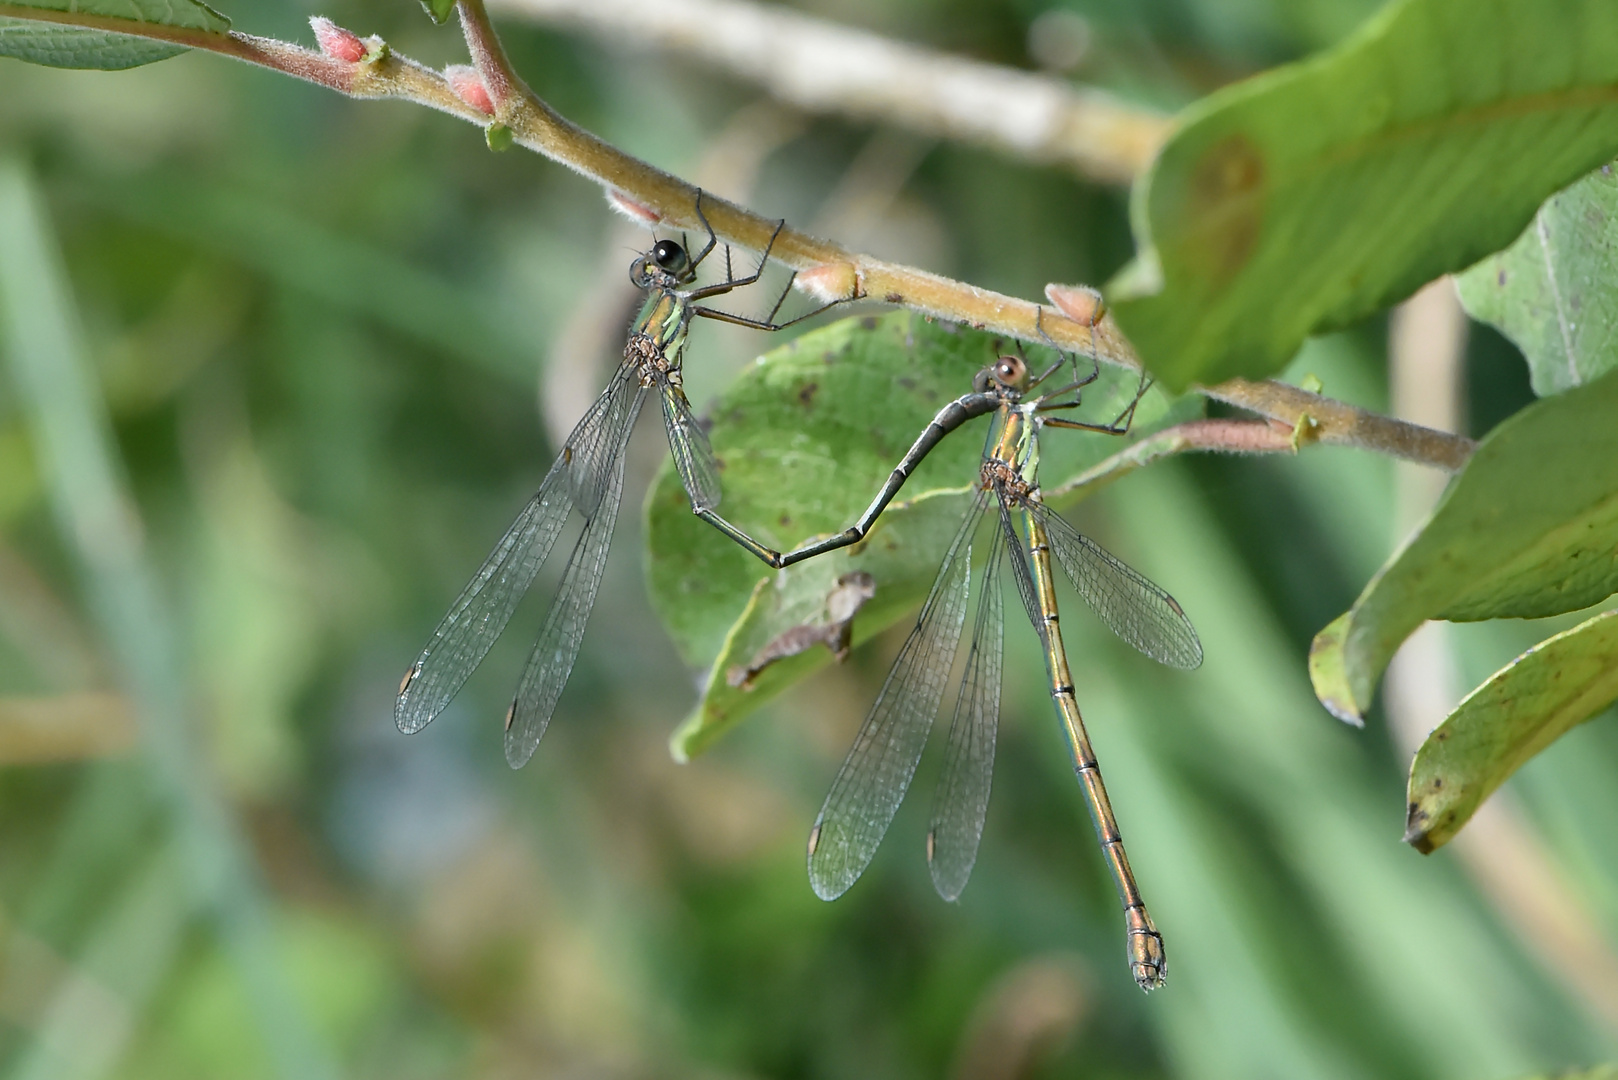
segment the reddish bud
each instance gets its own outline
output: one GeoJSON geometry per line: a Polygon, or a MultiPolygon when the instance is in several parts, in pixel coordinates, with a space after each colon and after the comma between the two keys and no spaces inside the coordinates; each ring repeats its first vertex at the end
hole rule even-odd
{"type": "Polygon", "coordinates": [[[358,63],[367,57],[367,45],[352,32],[337,25],[327,18],[316,16],[309,19],[320,50],[328,57],[351,63],[358,63]]]}
{"type": "Polygon", "coordinates": [[[655,210],[631,199],[615,189],[607,188],[605,194],[611,208],[636,224],[655,225],[663,221],[663,215],[655,210]]]}
{"type": "Polygon", "coordinates": [[[464,101],[489,116],[493,116],[496,110],[491,96],[482,78],[475,68],[464,65],[453,65],[445,69],[444,75],[452,90],[464,101]]]}
{"type": "Polygon", "coordinates": [[[1050,302],[1066,316],[1086,326],[1096,326],[1105,314],[1105,302],[1100,292],[1092,287],[1067,285],[1052,283],[1046,286],[1045,293],[1050,302]]]}
{"type": "Polygon", "coordinates": [[[863,283],[857,269],[853,264],[845,262],[826,263],[799,272],[794,280],[795,287],[824,303],[831,303],[855,298],[864,295],[863,283]]]}

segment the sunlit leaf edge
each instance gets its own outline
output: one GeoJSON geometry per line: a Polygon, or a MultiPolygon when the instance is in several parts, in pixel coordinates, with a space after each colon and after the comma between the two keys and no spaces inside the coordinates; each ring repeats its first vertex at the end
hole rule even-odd
{"type": "Polygon", "coordinates": [[[1519,768],[1569,730],[1597,716],[1618,699],[1618,612],[1608,611],[1533,646],[1472,691],[1424,742],[1412,762],[1408,783],[1407,843],[1428,854],[1453,838],[1487,797],[1519,768]]]}

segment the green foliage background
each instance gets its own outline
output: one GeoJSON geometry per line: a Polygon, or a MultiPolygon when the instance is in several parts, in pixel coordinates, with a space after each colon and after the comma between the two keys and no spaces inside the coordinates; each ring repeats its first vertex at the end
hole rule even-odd
{"type": "MultiPolygon", "coordinates": [[[[401,104],[355,102],[211,57],[188,56],[126,73],[57,72],[0,60],[0,156],[40,194],[123,470],[138,507],[155,624],[129,622],[125,576],[81,575],[54,511],[65,495],[10,367],[0,383],[0,695],[119,689],[118,662],[140,655],[193,754],[120,753],[95,762],[7,766],[0,778],[0,1070],[13,1076],[860,1076],[1503,1077],[1618,1057],[1611,1023],[1546,969],[1448,851],[1425,859],[1401,844],[1404,768],[1374,707],[1365,733],[1341,727],[1314,700],[1303,664],[1312,635],[1347,608],[1394,546],[1392,466],[1367,454],[1319,446],[1296,458],[1159,465],[1077,510],[1078,523],[1176,594],[1195,620],[1209,656],[1201,673],[1165,675],[1076,617],[1066,621],[1082,696],[1133,856],[1171,955],[1169,987],[1147,1000],[1123,970],[1117,910],[1050,716],[1032,634],[1012,622],[996,793],[976,877],[958,906],[937,901],[921,863],[924,798],[911,801],[861,885],[831,906],[809,892],[801,858],[809,821],[897,646],[891,632],[769,705],[690,765],[669,762],[666,740],[696,701],[695,677],[663,632],[639,571],[640,520],[625,514],[585,649],[547,740],[523,772],[504,767],[498,722],[543,605],[543,588],[450,711],[417,738],[398,736],[388,716],[398,675],[542,474],[553,451],[541,415],[595,395],[629,312],[619,289],[638,233],[614,222],[595,188],[531,154],[492,155],[465,125],[401,104]],[[239,836],[207,817],[220,804],[242,819],[239,836]]],[[[1049,281],[1105,281],[1132,255],[1125,194],[971,150],[828,121],[781,118],[721,74],[510,25],[515,63],[563,113],[640,156],[847,243],[1023,296],[1049,281]],[[829,194],[872,162],[916,161],[896,201],[863,225],[829,194]],[[719,151],[777,138],[754,183],[719,151]]],[[[1166,108],[1339,39],[1372,10],[1363,0],[1088,2],[1093,48],[1078,76],[1166,108]]],[[[1568,887],[1611,941],[1618,936],[1618,733],[1609,717],[1573,730],[1509,781],[1568,887]]],[[[1034,2],[894,0],[813,9],[906,38],[1022,66],[1034,2]]],[[[1331,395],[1385,409],[1385,327],[1377,319],[1307,345],[1289,373],[1318,375],[1331,395]]],[[[1532,400],[1522,357],[1492,330],[1474,326],[1467,373],[1474,436],[1532,400]]],[[[432,64],[461,60],[458,41],[403,0],[322,11],[432,64]]],[[[693,341],[688,384],[700,409],[769,341],[703,325],[693,341]]],[[[1551,626],[1486,623],[1457,630],[1467,686],[1571,618],[1551,626]]],[[[245,30],[308,39],[300,4],[224,5],[245,30]]],[[[629,498],[642,497],[667,451],[650,423],[635,442],[629,498]]],[[[20,273],[48,292],[50,249],[20,273]]]]}

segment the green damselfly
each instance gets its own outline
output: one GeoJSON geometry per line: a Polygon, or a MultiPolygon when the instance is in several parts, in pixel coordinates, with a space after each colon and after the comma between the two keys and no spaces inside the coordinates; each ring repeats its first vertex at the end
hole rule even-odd
{"type": "Polygon", "coordinates": [[[537,491],[439,623],[426,647],[402,679],[395,706],[396,725],[406,734],[419,731],[441,713],[493,646],[549,555],[572,508],[585,520],[505,720],[505,754],[514,769],[527,762],[543,735],[577,657],[585,627],[599,587],[622,494],[626,446],[648,392],[658,393],[672,455],[694,511],[712,517],[721,497],[718,470],[707,435],[696,420],[684,392],[681,366],[691,320],[701,317],[772,331],[824,311],[824,307],[780,324],[774,321],[791,287],[791,278],[765,319],[754,319],[702,306],[701,301],[758,282],[783,223],[778,224],[751,275],[733,276],[729,245],[725,248],[726,280],[697,288],[697,270],[719,243],[703,211],[700,191],[694,209],[707,234],[705,246],[692,257],[683,244],[664,238],[631,263],[630,280],[647,295],[628,336],[622,361],[606,389],[570,434],[537,491]]]}
{"type": "Polygon", "coordinates": [[[949,546],[928,598],[834,782],[809,836],[808,869],[813,889],[825,900],[841,896],[865,870],[907,792],[944,694],[964,630],[974,539],[987,516],[992,515],[972,637],[949,731],[927,837],[927,857],[935,888],[948,901],[960,896],[975,862],[989,800],[1002,678],[1003,610],[999,574],[1005,560],[1042,645],[1052,694],[1066,743],[1123,908],[1131,975],[1147,991],[1161,985],[1166,971],[1165,950],[1137,886],[1077,701],[1059,623],[1051,558],[1112,631],[1136,649],[1169,666],[1190,670],[1202,663],[1202,649],[1191,623],[1175,599],[1083,535],[1042,503],[1037,480],[1039,431],[1044,425],[1123,433],[1135,406],[1109,425],[1090,424],[1050,415],[1080,405],[1079,392],[1097,372],[1039,397],[1030,393],[1062,367],[1063,359],[1033,380],[1022,357],[1002,356],[977,377],[974,390],[941,409],[853,529],[783,556],[763,548],[754,553],[778,566],[851,542],[867,530],[916,465],[945,435],[975,416],[994,414],[972,506],[949,546]]]}

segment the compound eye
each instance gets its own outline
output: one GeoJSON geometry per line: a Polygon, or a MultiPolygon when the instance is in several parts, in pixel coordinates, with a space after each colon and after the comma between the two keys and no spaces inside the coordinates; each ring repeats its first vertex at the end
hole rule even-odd
{"type": "Polygon", "coordinates": [[[1021,384],[1026,374],[1026,367],[1019,358],[1010,356],[1000,356],[992,369],[995,379],[1000,383],[1009,387],[1015,387],[1021,384]]]}
{"type": "Polygon", "coordinates": [[[671,240],[662,240],[657,242],[652,251],[652,257],[659,267],[669,272],[678,273],[684,269],[687,263],[687,256],[682,246],[678,243],[671,240]]]}
{"type": "Polygon", "coordinates": [[[993,368],[985,368],[976,373],[973,380],[973,388],[976,393],[985,393],[990,389],[994,375],[993,368]]]}

